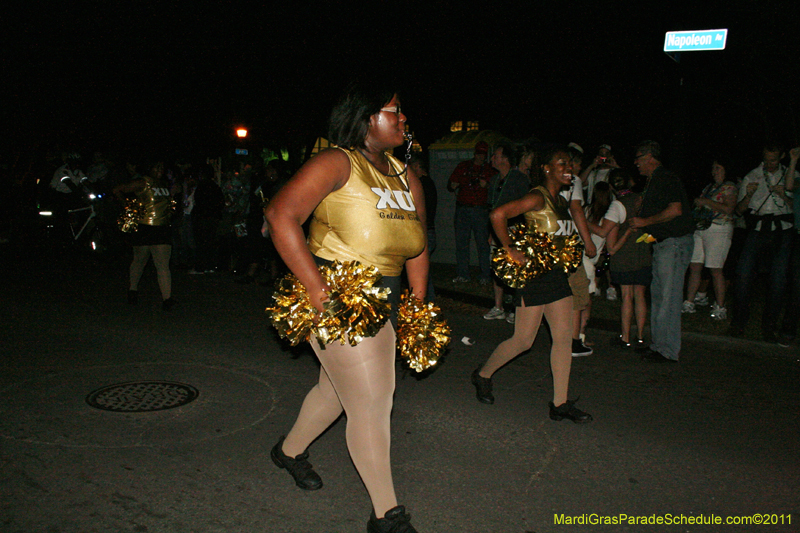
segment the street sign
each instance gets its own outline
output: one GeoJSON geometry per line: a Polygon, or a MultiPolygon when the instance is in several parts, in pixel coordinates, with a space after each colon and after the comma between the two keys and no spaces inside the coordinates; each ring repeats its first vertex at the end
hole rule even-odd
{"type": "Polygon", "coordinates": [[[666,52],[701,51],[708,50],[721,50],[725,49],[727,37],[727,29],[718,29],[714,30],[682,31],[667,32],[665,37],[664,50],[666,52]]]}
{"type": "Polygon", "coordinates": [[[238,155],[248,155],[248,150],[246,149],[235,149],[235,154],[238,155]]]}

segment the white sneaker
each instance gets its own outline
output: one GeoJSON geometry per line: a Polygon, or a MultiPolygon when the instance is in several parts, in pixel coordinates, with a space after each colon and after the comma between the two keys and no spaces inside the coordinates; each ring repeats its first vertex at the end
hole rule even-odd
{"type": "Polygon", "coordinates": [[[511,313],[507,313],[505,319],[508,323],[513,325],[515,322],[515,313],[513,312],[509,312],[511,313]]]}
{"type": "Polygon", "coordinates": [[[484,319],[489,320],[501,320],[506,318],[506,314],[502,308],[494,307],[488,311],[483,317],[484,319]]]}
{"type": "Polygon", "coordinates": [[[705,306],[709,305],[709,299],[707,295],[707,293],[697,293],[695,296],[694,300],[694,304],[698,306],[705,306]]]}
{"type": "Polygon", "coordinates": [[[616,301],[617,299],[617,293],[615,288],[613,287],[609,287],[606,292],[606,299],[610,301],[616,301]]]}
{"type": "Polygon", "coordinates": [[[727,319],[727,309],[724,307],[720,307],[716,302],[712,304],[711,311],[711,318],[720,321],[727,319]]]}
{"type": "Polygon", "coordinates": [[[681,312],[683,313],[687,313],[692,314],[696,312],[695,303],[694,303],[687,300],[683,302],[681,312]]]}

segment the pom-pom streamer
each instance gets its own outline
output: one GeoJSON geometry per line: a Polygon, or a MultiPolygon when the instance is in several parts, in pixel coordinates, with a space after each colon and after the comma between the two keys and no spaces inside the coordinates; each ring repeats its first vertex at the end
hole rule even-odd
{"type": "Polygon", "coordinates": [[[320,314],[313,306],[305,288],[294,275],[288,274],[277,283],[273,297],[275,305],[266,309],[270,315],[272,323],[282,338],[286,338],[294,346],[315,336],[322,345],[338,341],[343,345],[347,342],[354,347],[365,338],[375,336],[389,318],[391,307],[387,300],[390,289],[373,286],[382,278],[377,268],[364,266],[356,262],[336,262],[321,266],[320,273],[330,288],[329,300],[324,303],[324,311],[320,314]]]}
{"type": "Polygon", "coordinates": [[[123,210],[118,220],[118,225],[121,231],[127,233],[135,233],[138,229],[138,222],[143,214],[143,210],[141,202],[137,198],[132,198],[127,200],[123,210]]]}
{"type": "Polygon", "coordinates": [[[532,280],[555,268],[563,268],[566,274],[574,272],[582,263],[582,257],[584,246],[577,234],[568,237],[554,236],[547,233],[526,231],[525,227],[515,226],[510,229],[511,245],[514,249],[521,251],[527,259],[525,264],[518,263],[511,258],[507,250],[500,248],[496,249],[491,259],[493,269],[498,278],[511,288],[522,288],[532,280]]]}
{"type": "Polygon", "coordinates": [[[436,365],[450,339],[451,331],[442,316],[440,308],[431,302],[426,303],[405,291],[401,296],[401,301],[398,311],[397,347],[401,355],[413,370],[420,372],[436,365]]]}

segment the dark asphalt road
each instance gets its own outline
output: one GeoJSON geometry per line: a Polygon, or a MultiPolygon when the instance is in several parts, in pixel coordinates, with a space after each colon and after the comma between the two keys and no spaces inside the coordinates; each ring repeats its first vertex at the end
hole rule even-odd
{"type": "MultiPolygon", "coordinates": [[[[364,532],[370,501],[349,459],[344,439],[345,421],[340,420],[310,448],[311,460],[325,481],[324,489],[309,494],[296,488],[287,474],[273,466],[267,454],[277,439],[290,428],[305,393],[314,384],[318,367],[309,349],[287,350],[278,342],[262,311],[270,299],[267,288],[234,284],[230,275],[174,276],[175,309],[161,312],[154,271],[146,271],[137,307],[125,303],[126,264],[97,265],[63,259],[23,262],[10,249],[2,250],[0,416],[0,530],[8,533],[129,532],[172,533],[250,532],[335,533],[364,532]],[[85,396],[102,386],[131,381],[176,381],[197,387],[200,397],[183,407],[150,413],[117,413],[90,408],[85,396]]],[[[586,426],[551,421],[546,414],[552,388],[547,357],[548,337],[544,330],[532,349],[495,375],[495,405],[478,404],[468,375],[513,328],[502,321],[486,322],[480,315],[448,312],[454,338],[449,355],[438,370],[421,380],[399,372],[393,422],[393,468],[398,497],[408,508],[420,533],[617,531],[621,532],[800,531],[800,450],[800,356],[766,344],[687,334],[679,365],[654,365],[608,347],[612,332],[592,331],[597,354],[574,361],[570,395],[596,419],[586,426]],[[557,523],[560,517],[675,517],[684,525],[570,525],[557,523]],[[772,515],[779,525],[699,526],[684,523],[699,516],[752,517],[758,513],[772,515]],[[472,347],[459,342],[464,335],[476,340],[472,347]]]]}

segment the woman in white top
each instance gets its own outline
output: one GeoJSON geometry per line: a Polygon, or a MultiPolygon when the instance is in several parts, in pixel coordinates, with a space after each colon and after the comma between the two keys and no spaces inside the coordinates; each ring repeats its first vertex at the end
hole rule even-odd
{"type": "Polygon", "coordinates": [[[726,180],[726,168],[717,157],[713,162],[711,171],[712,181],[704,189],[700,196],[694,200],[696,220],[705,220],[705,227],[699,226],[694,235],[694,249],[690,264],[687,295],[682,307],[682,313],[694,313],[697,292],[700,285],[703,266],[710,269],[716,302],[712,305],[711,316],[716,320],[723,320],[727,318],[727,310],[725,306],[725,293],[726,285],[723,273],[723,269],[731,244],[733,233],[733,213],[736,206],[738,189],[732,181],[726,180]]]}
{"type": "MultiPolygon", "coordinates": [[[[585,255],[583,259],[585,269],[590,283],[589,293],[594,294],[597,288],[596,275],[596,267],[598,260],[602,255],[607,236],[611,230],[626,219],[626,211],[622,203],[614,199],[610,185],[606,182],[598,182],[594,188],[594,194],[591,204],[585,208],[586,218],[592,241],[597,251],[596,255],[591,258],[585,255]]],[[[581,313],[581,334],[585,334],[585,329],[591,314],[591,299],[589,305],[581,313]]]]}

